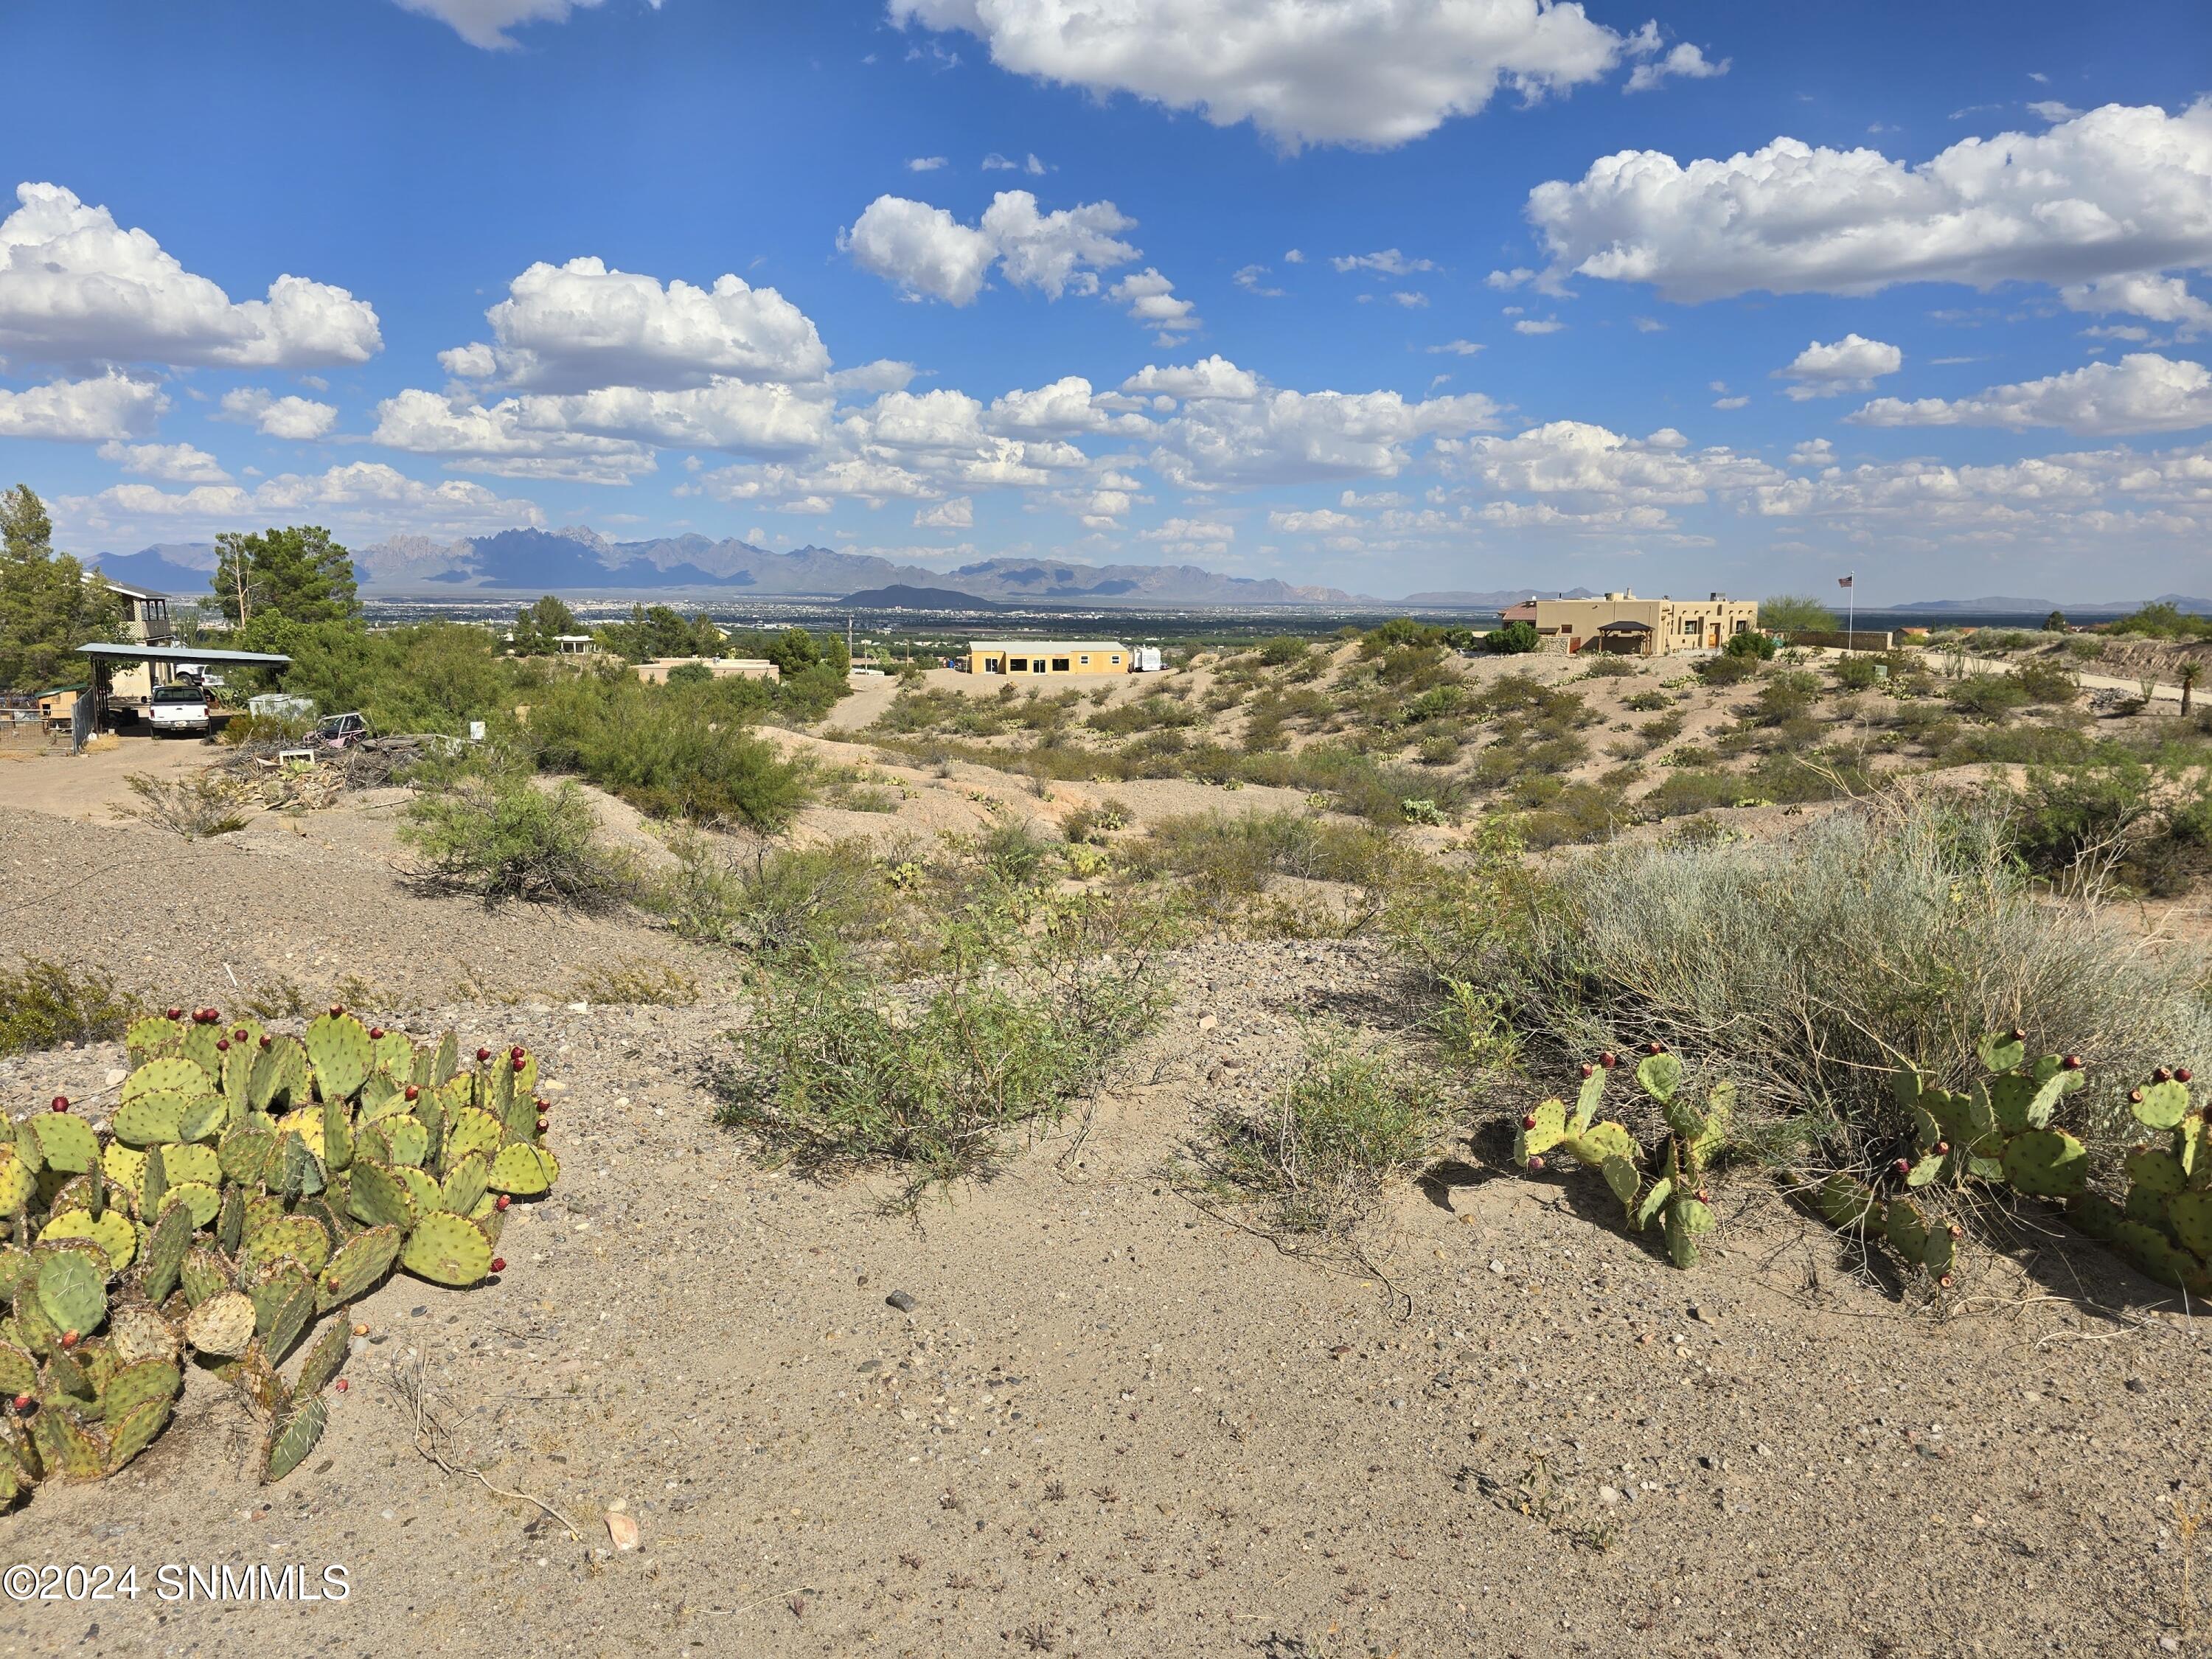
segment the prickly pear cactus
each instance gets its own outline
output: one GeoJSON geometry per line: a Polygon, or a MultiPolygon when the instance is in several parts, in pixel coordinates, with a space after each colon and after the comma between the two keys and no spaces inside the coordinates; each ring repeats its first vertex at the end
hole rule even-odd
{"type": "Polygon", "coordinates": [[[261,1478],[278,1480],[302,1462],[321,1438],[350,1338],[343,1318],[318,1324],[402,1270],[452,1286],[477,1285],[501,1266],[491,1252],[507,1206],[550,1191],[560,1168],[545,1139],[536,1058],[520,1048],[483,1051],[484,1061],[464,1069],[453,1033],[424,1047],[332,1008],[297,1039],[204,1010],[189,1018],[134,1021],[125,1042],[133,1064],[105,1133],[67,1109],[0,1122],[0,1396],[27,1404],[0,1414],[0,1509],[44,1479],[96,1480],[125,1467],[167,1426],[185,1364],[198,1364],[234,1383],[269,1420],[261,1478]],[[305,1353],[289,1382],[278,1369],[293,1352],[305,1353]]]}
{"type": "MultiPolygon", "coordinates": [[[[1581,1093],[1572,1111],[1558,1099],[1544,1101],[1523,1117],[1516,1156],[1534,1173],[1544,1169],[1544,1153],[1557,1146],[1601,1173],[1636,1230],[1659,1225],[1673,1263],[1686,1269],[1698,1260],[1698,1241],[1717,1226],[1706,1185],[1706,1170],[1724,1150],[1734,1097],[1734,1085],[1723,1082],[1711,1089],[1702,1110],[1682,1096],[1683,1069],[1679,1058],[1656,1042],[1634,1070],[1638,1085],[1660,1108],[1669,1133],[1647,1157],[1623,1124],[1592,1121],[1609,1073],[1620,1064],[1609,1051],[1585,1067],[1581,1093]]],[[[496,1166],[492,1185],[500,1186],[496,1166]]]]}

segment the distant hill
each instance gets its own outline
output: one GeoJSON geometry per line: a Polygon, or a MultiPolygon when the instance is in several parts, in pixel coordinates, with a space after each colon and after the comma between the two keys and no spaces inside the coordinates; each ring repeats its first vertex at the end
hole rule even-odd
{"type": "Polygon", "coordinates": [[[2041,599],[1998,596],[1966,599],[1921,601],[1878,607],[1886,611],[1915,612],[1972,612],[2045,615],[2057,609],[2073,616],[2129,614],[2153,603],[2166,604],[2189,614],[2212,615],[2212,600],[2170,592],[2148,600],[2140,599],[2118,602],[2084,602],[2069,604],[2041,599]]]}
{"type": "Polygon", "coordinates": [[[210,580],[215,564],[213,544],[160,544],[135,554],[88,556],[83,562],[119,583],[175,597],[196,599],[213,598],[210,580]],[[192,562],[196,556],[205,555],[204,563],[192,562]]]}
{"type": "Polygon", "coordinates": [[[844,596],[843,603],[860,609],[897,609],[930,611],[983,610],[998,611],[1014,608],[954,590],[896,584],[884,587],[864,590],[844,596]]]}
{"type": "Polygon", "coordinates": [[[1597,597],[1587,588],[1561,591],[1523,587],[1482,592],[1455,590],[1418,592],[1408,595],[1397,603],[1410,606],[1492,610],[1504,608],[1533,598],[1574,599],[1597,597]]]}

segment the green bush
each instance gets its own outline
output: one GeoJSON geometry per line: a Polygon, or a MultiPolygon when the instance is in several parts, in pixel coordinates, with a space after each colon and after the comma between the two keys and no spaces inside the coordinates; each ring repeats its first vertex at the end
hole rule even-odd
{"type": "Polygon", "coordinates": [[[1832,673],[1837,687],[1848,691],[1863,691],[1872,689],[1880,680],[1878,659],[1870,656],[1850,655],[1835,659],[1832,665],[1832,673]]]}
{"type": "Polygon", "coordinates": [[[482,898],[488,905],[511,899],[558,903],[585,910],[603,910],[626,901],[635,889],[629,861],[599,844],[596,817],[585,793],[570,780],[544,789],[526,772],[510,766],[461,773],[415,795],[398,832],[423,860],[412,874],[427,886],[482,898]]]}
{"type": "Polygon", "coordinates": [[[1710,686],[1724,687],[1741,684],[1755,677],[1760,672],[1759,659],[1723,653],[1702,659],[1696,665],[1694,671],[1704,683],[1710,686]]]}
{"type": "Polygon", "coordinates": [[[836,951],[809,951],[780,959],[759,977],[747,1022],[732,1034],[736,1060],[722,1079],[718,1121],[746,1133],[768,1158],[825,1176],[889,1167],[902,1184],[896,1206],[910,1209],[933,1187],[989,1174],[1003,1159],[1012,1132],[1057,1121],[1076,1097],[1098,1085],[1114,1058],[1154,1023],[1165,1003],[1154,966],[1165,914],[1084,893],[1039,908],[974,904],[940,925],[944,974],[916,995],[897,996],[836,951]]]}
{"type": "Polygon", "coordinates": [[[1295,667],[1304,665],[1311,653],[1311,647],[1306,640],[1295,635],[1283,635],[1270,637],[1261,641],[1255,648],[1255,653],[1261,665],[1273,668],[1295,667]]]}
{"type": "Polygon", "coordinates": [[[2026,703],[2046,705],[2070,703],[2081,696],[2081,685],[2075,674],[2058,664],[2030,662],[2022,664],[2013,672],[2026,703]]]}
{"type": "Polygon", "coordinates": [[[1732,658],[1750,659],[1764,661],[1771,660],[1778,648],[1773,635],[1757,628],[1730,635],[1722,648],[1723,654],[1732,658]]]}
{"type": "Polygon", "coordinates": [[[666,684],[676,686],[711,684],[714,678],[713,672],[704,662],[684,662],[675,665],[668,670],[665,678],[666,684]]]}
{"type": "Polygon", "coordinates": [[[1835,612],[1819,599],[1805,596],[1781,595],[1767,598],[1760,602],[1759,623],[1762,628],[1784,635],[1805,632],[1837,632],[1840,622],[1835,612]]]}
{"type": "Polygon", "coordinates": [[[0,969],[0,1056],[59,1047],[64,1042],[84,1044],[118,1038],[136,1011],[131,1001],[118,994],[112,978],[96,970],[78,970],[43,958],[26,958],[12,969],[0,969]]]}
{"type": "Polygon", "coordinates": [[[1485,633],[1480,642],[1486,650],[1496,654],[1520,654],[1535,652],[1540,647],[1541,637],[1534,623],[1525,621],[1516,621],[1485,633]]]}
{"type": "Polygon", "coordinates": [[[893,893],[886,875],[866,842],[848,839],[812,848],[781,848],[684,830],[670,838],[675,865],[650,883],[642,902],[684,937],[758,952],[769,953],[854,943],[891,915],[893,893]]]}
{"type": "Polygon", "coordinates": [[[762,830],[780,827],[811,797],[811,767],[787,760],[748,728],[773,695],[760,682],[732,678],[696,685],[646,686],[629,674],[606,674],[556,681],[533,708],[523,737],[544,769],[580,774],[651,815],[704,823],[727,818],[762,830]]]}
{"type": "Polygon", "coordinates": [[[1984,673],[1969,676],[1955,683],[1949,690],[1949,700],[1955,708],[1985,720],[1999,720],[2028,703],[2028,695],[2015,675],[1984,673]]]}
{"type": "Polygon", "coordinates": [[[1214,1113],[1204,1160],[1213,1185],[1261,1206],[1273,1230],[1296,1235],[1340,1236],[1352,1231],[1391,1181],[1409,1176],[1428,1162],[1441,1127],[1437,1100],[1421,1074],[1358,1043],[1342,1031],[1325,1030],[1309,1038],[1301,1070],[1261,1118],[1228,1107],[1214,1113]]]}
{"type": "Polygon", "coordinates": [[[1900,1127],[1886,1074],[1898,1055],[1916,1060],[1930,1082],[1957,1089],[1978,1073],[1976,1042],[1990,1024],[2027,1027],[2036,1048],[2083,1054],[2092,1079],[2068,1127],[2104,1153],[2136,1138],[2124,1091],[2154,1065],[2212,1060],[2212,1018],[2185,955],[2148,950],[2129,926],[2081,906],[2052,907],[2039,899],[2015,860],[2002,817],[1926,800],[1833,814],[1782,840],[1627,848],[1565,866],[1547,904],[1508,937],[1510,960],[1491,963],[1490,976],[1532,1040],[1566,1058],[1658,1039],[1686,1053],[1724,1055],[1754,1138],[1763,1120],[1776,1139],[1817,1142],[1835,1167],[1866,1167],[1900,1127]]]}

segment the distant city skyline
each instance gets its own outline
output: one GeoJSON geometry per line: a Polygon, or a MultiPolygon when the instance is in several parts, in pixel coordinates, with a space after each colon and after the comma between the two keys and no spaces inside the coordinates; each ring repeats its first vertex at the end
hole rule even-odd
{"type": "Polygon", "coordinates": [[[1657,11],[1524,1],[915,0],[767,9],[689,0],[216,0],[189,9],[39,8],[9,21],[15,59],[0,208],[0,477],[40,489],[71,551],[118,555],[285,522],[322,522],[354,546],[584,524],[624,543],[693,533],[781,549],[812,544],[938,574],[994,557],[1162,565],[1376,595],[1516,588],[1820,593],[1855,569],[1858,604],[2049,592],[2057,604],[2211,591],[2212,15],[2178,0],[2112,11],[2050,3],[1780,10],[1692,0],[1657,11]]]}

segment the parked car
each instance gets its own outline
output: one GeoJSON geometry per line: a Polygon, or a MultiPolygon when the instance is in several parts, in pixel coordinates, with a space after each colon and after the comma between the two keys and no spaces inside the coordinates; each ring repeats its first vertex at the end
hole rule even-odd
{"type": "Polygon", "coordinates": [[[169,684],[155,688],[146,710],[146,719],[156,735],[183,733],[204,736],[211,730],[210,709],[207,694],[199,687],[184,684],[169,684]]]}

